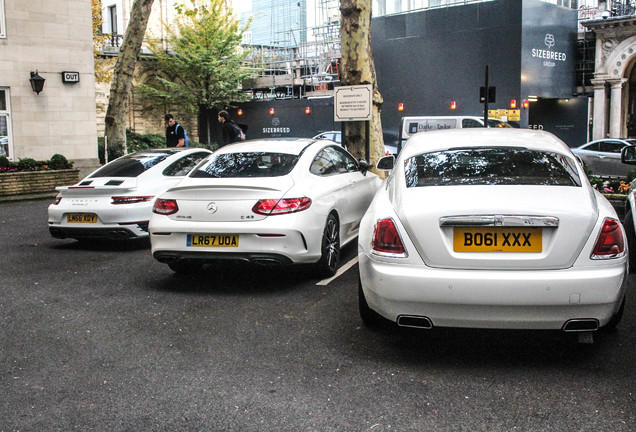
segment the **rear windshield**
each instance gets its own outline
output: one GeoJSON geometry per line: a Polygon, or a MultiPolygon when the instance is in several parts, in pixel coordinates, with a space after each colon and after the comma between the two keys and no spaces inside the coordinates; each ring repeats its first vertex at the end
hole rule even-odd
{"type": "Polygon", "coordinates": [[[457,149],[421,154],[405,160],[405,172],[407,187],[459,185],[540,185],[581,186],[581,180],[577,173],[574,159],[556,153],[530,150],[516,147],[481,148],[457,149]]]}
{"type": "Polygon", "coordinates": [[[506,122],[493,119],[488,119],[488,126],[491,128],[512,128],[512,126],[506,122]]]}
{"type": "Polygon", "coordinates": [[[207,161],[190,174],[190,177],[199,178],[205,178],[209,177],[216,178],[257,177],[274,177],[288,174],[293,168],[297,162],[299,157],[298,155],[279,153],[255,152],[243,152],[241,153],[234,153],[214,155],[207,161]]]}
{"type": "Polygon", "coordinates": [[[89,176],[90,178],[105,177],[127,177],[134,178],[161,162],[169,156],[169,154],[161,153],[149,153],[145,154],[131,154],[118,159],[104,166],[89,176]]]}

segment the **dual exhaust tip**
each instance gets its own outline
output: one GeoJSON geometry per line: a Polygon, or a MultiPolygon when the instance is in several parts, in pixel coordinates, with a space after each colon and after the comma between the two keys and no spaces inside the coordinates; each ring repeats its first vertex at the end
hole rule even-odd
{"type": "MultiPolygon", "coordinates": [[[[562,330],[565,332],[587,332],[599,330],[599,322],[595,319],[590,318],[588,319],[573,319],[569,320],[563,325],[562,330]]],[[[403,327],[423,329],[433,329],[433,322],[427,317],[423,316],[407,315],[400,315],[397,319],[398,326],[403,327]]]]}

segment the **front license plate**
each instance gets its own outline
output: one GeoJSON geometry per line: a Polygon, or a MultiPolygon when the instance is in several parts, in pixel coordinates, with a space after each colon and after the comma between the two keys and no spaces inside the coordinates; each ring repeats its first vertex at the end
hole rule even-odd
{"type": "Polygon", "coordinates": [[[71,213],[67,215],[67,223],[97,223],[97,215],[89,213],[71,213]]]}
{"type": "Polygon", "coordinates": [[[542,250],[542,228],[518,228],[496,227],[454,227],[454,241],[453,243],[455,252],[505,252],[540,253],[542,250]]]}
{"type": "Polygon", "coordinates": [[[187,247],[238,247],[239,239],[239,235],[227,234],[187,234],[187,247]]]}

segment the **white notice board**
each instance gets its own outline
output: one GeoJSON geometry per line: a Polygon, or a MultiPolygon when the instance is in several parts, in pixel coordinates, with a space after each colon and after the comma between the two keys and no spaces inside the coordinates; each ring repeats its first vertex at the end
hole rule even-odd
{"type": "Polygon", "coordinates": [[[373,92],[372,85],[345,86],[336,87],[334,90],[334,121],[338,122],[345,121],[367,121],[371,120],[372,108],[372,96],[373,92]]]}

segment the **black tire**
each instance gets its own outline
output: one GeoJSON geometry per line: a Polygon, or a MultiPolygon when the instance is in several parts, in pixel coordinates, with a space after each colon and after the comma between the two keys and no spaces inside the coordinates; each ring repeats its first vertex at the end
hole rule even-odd
{"type": "Polygon", "coordinates": [[[202,264],[195,261],[195,262],[185,259],[168,264],[169,268],[178,274],[186,274],[196,272],[202,269],[202,264]]]}
{"type": "Polygon", "coordinates": [[[623,227],[624,226],[628,243],[629,253],[629,272],[632,273],[636,272],[636,230],[634,226],[634,222],[632,212],[628,209],[624,219],[623,227]]]}
{"type": "Polygon", "coordinates": [[[374,328],[379,328],[383,326],[388,320],[387,320],[369,307],[364,294],[361,283],[359,278],[358,290],[359,310],[360,316],[363,322],[367,327],[374,328]]]}
{"type": "Polygon", "coordinates": [[[602,327],[602,330],[607,331],[612,331],[616,329],[617,325],[621,322],[623,315],[625,304],[625,296],[624,296],[620,307],[618,311],[614,314],[610,320],[606,325],[602,327]]]}
{"type": "Polygon", "coordinates": [[[341,254],[340,248],[339,229],[339,224],[337,218],[332,214],[330,214],[327,219],[323,233],[321,245],[321,257],[316,266],[316,272],[319,277],[329,277],[334,276],[339,266],[341,254]]]}

